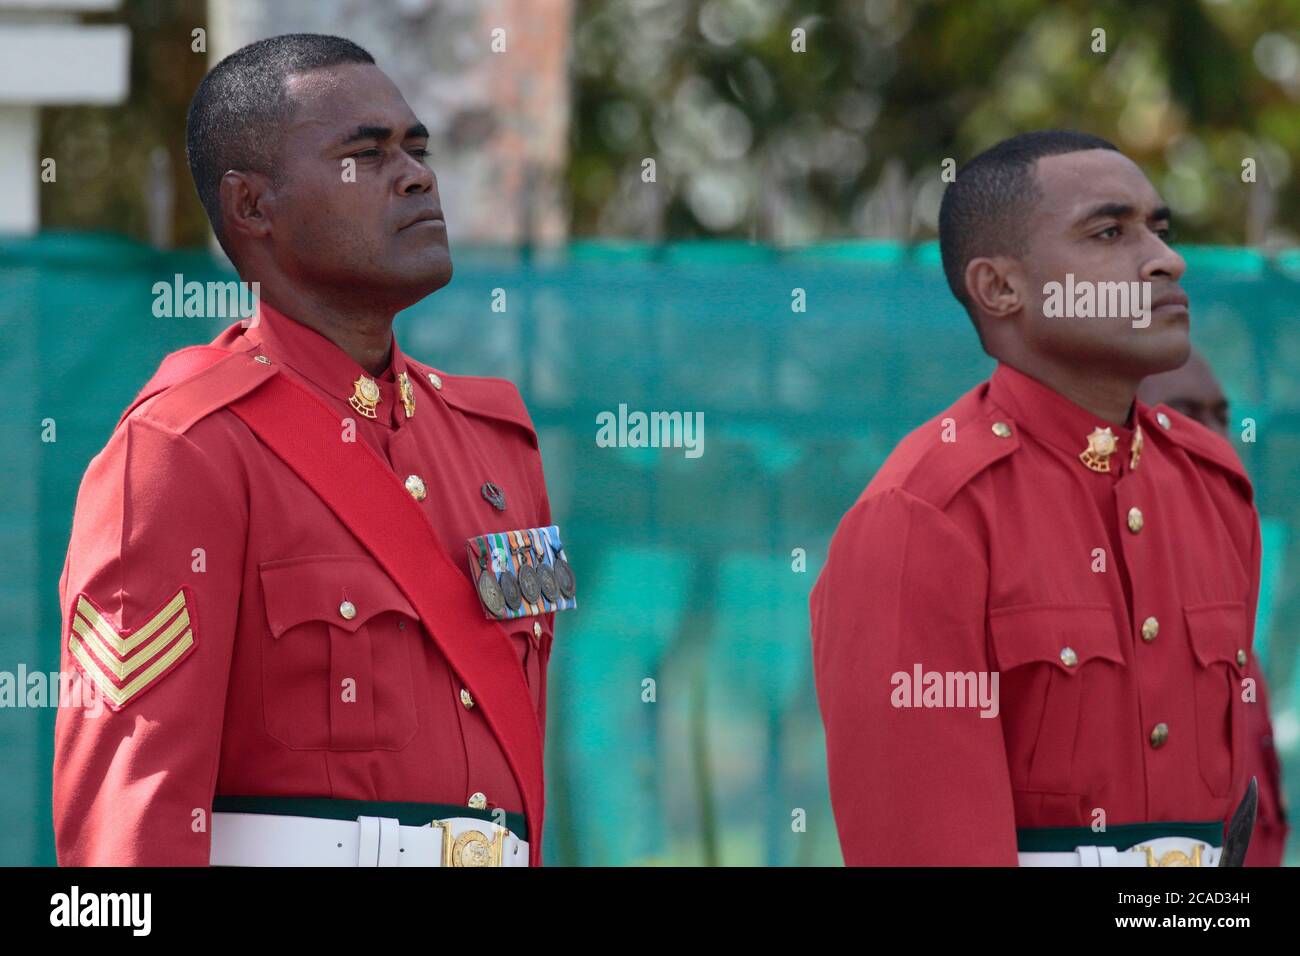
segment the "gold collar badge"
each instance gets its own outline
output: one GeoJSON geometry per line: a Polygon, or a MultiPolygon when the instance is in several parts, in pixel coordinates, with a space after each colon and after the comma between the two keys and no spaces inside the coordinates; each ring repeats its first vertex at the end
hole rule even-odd
{"type": "Polygon", "coordinates": [[[1102,473],[1110,473],[1110,456],[1116,451],[1117,441],[1115,436],[1109,427],[1096,428],[1088,436],[1088,448],[1078,456],[1086,467],[1095,472],[1102,473]]]}
{"type": "Polygon", "coordinates": [[[354,383],[354,393],[349,399],[349,404],[362,416],[371,419],[377,419],[376,405],[382,400],[380,390],[376,382],[362,374],[354,383]]]}
{"type": "Polygon", "coordinates": [[[415,394],[408,376],[406,372],[401,372],[398,376],[399,393],[405,412],[406,418],[409,419],[413,417],[415,412],[415,394]]]}

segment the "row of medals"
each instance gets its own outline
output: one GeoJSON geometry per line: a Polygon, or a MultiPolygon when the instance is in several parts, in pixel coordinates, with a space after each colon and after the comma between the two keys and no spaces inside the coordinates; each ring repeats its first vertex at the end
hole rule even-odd
{"type": "Polygon", "coordinates": [[[547,565],[533,547],[511,548],[511,553],[518,558],[519,568],[517,573],[508,569],[501,573],[499,581],[489,567],[482,567],[478,582],[478,590],[486,608],[496,617],[504,617],[507,610],[517,611],[523,599],[535,606],[543,595],[551,603],[558,603],[561,596],[565,599],[573,599],[576,588],[575,577],[566,559],[558,556],[554,559],[554,566],[547,565]]]}

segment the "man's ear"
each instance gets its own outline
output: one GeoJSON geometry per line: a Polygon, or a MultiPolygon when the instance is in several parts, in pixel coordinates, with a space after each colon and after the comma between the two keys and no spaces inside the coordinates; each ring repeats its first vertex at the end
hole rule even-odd
{"type": "Polygon", "coordinates": [[[972,303],[983,314],[995,320],[1014,314],[1022,308],[1026,291],[1024,275],[1017,260],[1006,256],[974,258],[967,263],[964,277],[967,293],[972,303]]]}
{"type": "Polygon", "coordinates": [[[223,175],[220,185],[220,200],[225,234],[228,238],[261,239],[271,235],[274,194],[269,177],[258,172],[229,170],[223,175]]]}

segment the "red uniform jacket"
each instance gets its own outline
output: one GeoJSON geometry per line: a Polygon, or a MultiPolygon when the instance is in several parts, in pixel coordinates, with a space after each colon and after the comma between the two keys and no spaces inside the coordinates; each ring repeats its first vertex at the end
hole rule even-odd
{"type": "Polygon", "coordinates": [[[1250,662],[1247,676],[1256,678],[1259,693],[1257,704],[1247,709],[1247,776],[1256,776],[1259,787],[1259,803],[1256,823],[1244,866],[1282,866],[1290,830],[1287,818],[1285,792],[1282,771],[1275,744],[1266,684],[1256,659],[1250,662]]]}
{"type": "Polygon", "coordinates": [[[1036,381],[1003,364],[990,379],[902,441],[840,524],[810,601],[816,682],[826,733],[831,797],[845,860],[850,865],[1016,865],[1017,829],[1226,820],[1245,792],[1247,756],[1245,688],[1259,580],[1260,534],[1249,482],[1233,450],[1222,438],[1166,407],[1135,406],[1143,442],[1134,467],[1135,429],[1111,426],[1117,441],[1107,474],[1090,470],[1079,458],[1101,421],[1036,381]],[[962,705],[962,674],[997,679],[997,708],[962,705]],[[935,672],[948,694],[926,697],[935,672]]]}
{"type": "MultiPolygon", "coordinates": [[[[479,792],[490,808],[522,813],[521,789],[491,729],[403,593],[331,510],[225,406],[258,385],[255,376],[225,375],[186,378],[135,408],[89,467],[82,483],[60,590],[63,608],[62,669],[94,684],[108,704],[98,716],[86,708],[62,706],[57,715],[53,805],[58,861],[65,865],[207,865],[210,847],[207,819],[214,795],[320,797],[465,805],[479,792]],[[128,665],[113,681],[104,666],[109,643],[128,665]],[[355,682],[352,701],[331,690],[347,678],[355,682]]],[[[408,359],[395,344],[373,421],[348,403],[362,368],[324,337],[265,306],[250,328],[231,327],[213,344],[266,357],[268,365],[306,385],[339,416],[339,432],[329,440],[366,442],[410,489],[424,483],[420,506],[471,589],[465,540],[478,534],[549,525],[550,513],[535,432],[516,388],[506,381],[448,375],[408,359]],[[408,417],[397,385],[404,371],[413,387],[413,415],[408,417]],[[504,491],[506,510],[499,511],[482,492],[489,480],[504,491]]],[[[543,733],[553,614],[505,621],[543,733]]]]}

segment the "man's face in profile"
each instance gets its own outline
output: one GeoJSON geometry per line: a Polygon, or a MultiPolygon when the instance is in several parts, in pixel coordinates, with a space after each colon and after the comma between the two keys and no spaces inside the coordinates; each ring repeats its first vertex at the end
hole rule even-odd
{"type": "MultiPolygon", "coordinates": [[[[1111,150],[1087,150],[1040,159],[1035,170],[1042,194],[1027,222],[1028,247],[1021,261],[1028,287],[1022,333],[1034,352],[1051,356],[1070,364],[1101,364],[1139,376],[1180,367],[1190,350],[1187,300],[1178,283],[1185,270],[1185,261],[1168,246],[1169,213],[1153,186],[1131,160],[1111,150]],[[1134,314],[1116,317],[1044,317],[1047,283],[1066,283],[1067,274],[1073,274],[1075,284],[1151,282],[1151,312],[1148,327],[1134,327],[1134,314]]],[[[1141,306],[1141,297],[1129,301],[1131,308],[1141,306]]]]}
{"type": "Polygon", "coordinates": [[[288,274],[318,286],[384,290],[381,294],[411,304],[447,284],[452,268],[436,180],[425,160],[428,134],[392,81],[373,64],[345,64],[290,76],[287,87],[296,109],[283,132],[273,190],[273,241],[275,258],[288,274]]]}

